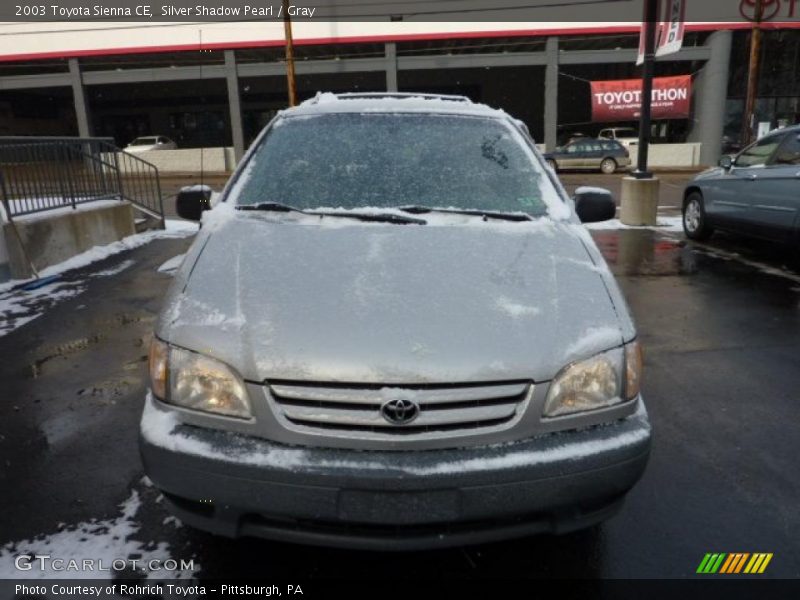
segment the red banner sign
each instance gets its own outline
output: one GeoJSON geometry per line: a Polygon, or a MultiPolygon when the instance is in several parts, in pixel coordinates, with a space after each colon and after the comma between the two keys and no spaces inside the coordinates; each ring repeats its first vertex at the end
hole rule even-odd
{"type": "MultiPolygon", "coordinates": [[[[640,116],[642,100],[641,95],[642,79],[599,81],[591,82],[592,118],[593,122],[608,122],[637,120],[640,116]]],[[[652,119],[681,119],[688,118],[690,113],[691,75],[655,78],[653,82],[652,105],[652,119]]]]}

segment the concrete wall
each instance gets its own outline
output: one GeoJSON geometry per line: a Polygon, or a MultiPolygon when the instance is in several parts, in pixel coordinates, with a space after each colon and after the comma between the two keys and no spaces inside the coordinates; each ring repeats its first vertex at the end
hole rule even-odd
{"type": "MultiPolygon", "coordinates": [[[[701,166],[700,159],[702,143],[683,143],[681,144],[654,144],[649,147],[648,163],[649,167],[658,168],[688,168],[701,166]]],[[[635,164],[637,159],[636,146],[632,146],[630,150],[631,156],[635,164]]]]}
{"type": "MultiPolygon", "coordinates": [[[[185,172],[192,173],[198,173],[202,170],[207,173],[227,173],[236,168],[233,147],[213,147],[209,148],[166,150],[158,150],[135,153],[134,155],[156,166],[161,173],[185,172]]],[[[129,162],[123,160],[120,164],[123,171],[129,162]]]]}
{"type": "Polygon", "coordinates": [[[10,222],[2,225],[8,257],[8,263],[11,277],[17,279],[31,278],[32,273],[20,244],[21,239],[28,256],[38,271],[61,262],[96,246],[109,244],[135,233],[134,216],[132,206],[126,202],[119,202],[98,207],[51,215],[46,212],[14,219],[20,238],[12,231],[10,222]]]}

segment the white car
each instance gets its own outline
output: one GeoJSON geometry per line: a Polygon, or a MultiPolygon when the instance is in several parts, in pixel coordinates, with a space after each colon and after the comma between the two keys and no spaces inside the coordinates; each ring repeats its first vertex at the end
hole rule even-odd
{"type": "Polygon", "coordinates": [[[614,127],[601,130],[597,137],[603,139],[614,140],[622,144],[624,147],[629,149],[631,145],[637,145],[639,140],[638,132],[633,127],[614,127]]]}
{"type": "Polygon", "coordinates": [[[126,152],[135,153],[156,150],[172,150],[177,148],[177,144],[172,140],[165,136],[156,135],[152,136],[145,136],[134,139],[125,149],[126,152]]]}

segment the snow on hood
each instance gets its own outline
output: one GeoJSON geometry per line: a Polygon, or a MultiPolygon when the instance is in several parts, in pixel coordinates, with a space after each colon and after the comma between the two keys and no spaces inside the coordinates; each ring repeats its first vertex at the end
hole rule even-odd
{"type": "Polygon", "coordinates": [[[477,217],[423,215],[430,225],[396,225],[359,222],[353,219],[248,213],[236,215],[221,212],[204,221],[204,228],[214,228],[197,260],[186,283],[171,291],[159,325],[159,336],[177,345],[206,353],[229,363],[254,382],[270,378],[317,381],[350,381],[406,384],[432,382],[522,379],[549,380],[568,362],[622,344],[623,330],[608,291],[607,270],[594,264],[585,246],[585,229],[547,219],[519,223],[484,221],[477,217]]]}

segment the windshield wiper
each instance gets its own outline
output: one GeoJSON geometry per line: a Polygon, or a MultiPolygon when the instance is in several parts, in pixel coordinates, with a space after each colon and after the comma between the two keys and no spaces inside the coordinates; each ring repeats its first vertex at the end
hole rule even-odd
{"type": "Polygon", "coordinates": [[[309,211],[304,211],[304,214],[313,215],[318,215],[322,217],[336,217],[351,218],[368,222],[383,222],[397,224],[413,224],[424,225],[428,223],[423,219],[408,217],[392,213],[363,213],[348,211],[322,211],[313,210],[309,211]]]}
{"type": "Polygon", "coordinates": [[[414,214],[425,214],[433,212],[453,214],[458,214],[483,217],[484,220],[495,219],[518,222],[534,220],[532,216],[525,213],[512,213],[474,209],[436,208],[418,205],[398,206],[398,210],[414,214]]]}
{"type": "Polygon", "coordinates": [[[408,217],[393,213],[365,213],[345,211],[303,210],[286,204],[275,202],[261,202],[263,203],[236,205],[237,210],[258,211],[285,212],[296,212],[302,214],[311,216],[353,218],[361,221],[374,222],[384,222],[398,224],[415,224],[424,225],[428,222],[418,218],[408,217]]]}
{"type": "Polygon", "coordinates": [[[237,205],[236,209],[240,210],[257,211],[288,212],[306,213],[302,210],[285,204],[274,202],[261,202],[263,203],[237,205]]]}

